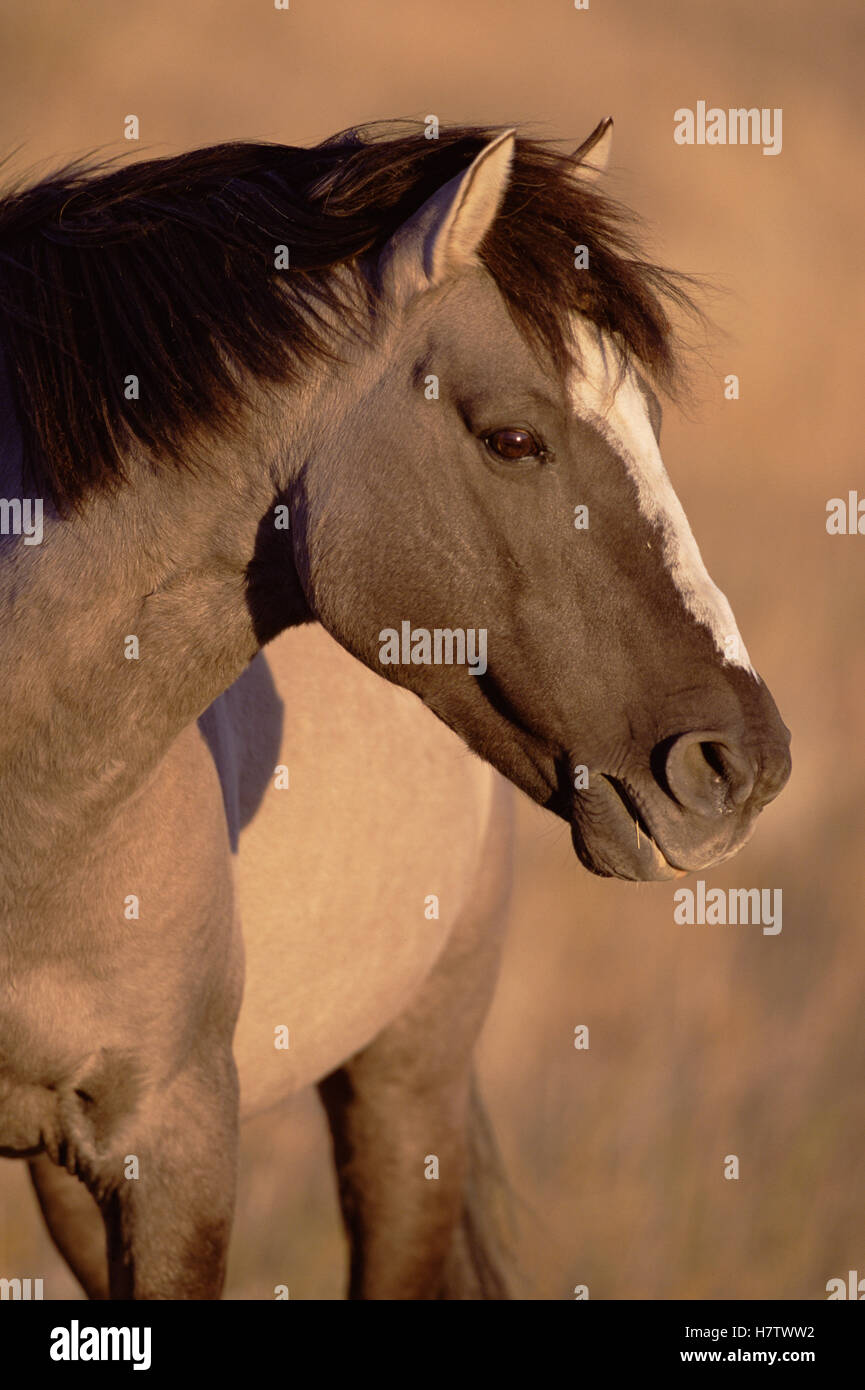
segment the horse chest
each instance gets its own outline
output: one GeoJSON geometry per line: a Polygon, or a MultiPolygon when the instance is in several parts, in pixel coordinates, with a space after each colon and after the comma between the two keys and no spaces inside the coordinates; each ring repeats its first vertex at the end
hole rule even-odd
{"type": "Polygon", "coordinates": [[[401,1013],[432,968],[471,897],[490,814],[494,773],[466,753],[459,741],[411,697],[371,675],[314,628],[278,651],[270,663],[287,710],[276,763],[288,774],[272,778],[241,835],[235,867],[235,886],[246,956],[245,994],[235,1038],[243,1111],[251,1113],[322,1077],[369,1041],[401,1013]]]}

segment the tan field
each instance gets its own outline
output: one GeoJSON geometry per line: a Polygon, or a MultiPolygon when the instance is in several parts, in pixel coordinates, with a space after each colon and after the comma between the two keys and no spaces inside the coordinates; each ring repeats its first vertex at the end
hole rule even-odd
{"type": "MultiPolygon", "coordinates": [[[[782,888],[784,930],[675,924],[670,884],[636,885],[592,879],[574,859],[566,826],[522,800],[513,922],[497,995],[480,1046],[480,1075],[516,1195],[518,1289],[529,1299],[567,1299],[583,1283],[595,1299],[825,1298],[827,1279],[865,1268],[865,851],[865,744],[861,732],[865,663],[865,538],[826,535],[826,501],[865,486],[860,421],[863,317],[861,57],[865,12],[856,1],[709,4],[707,0],[593,0],[585,12],[566,0],[439,0],[433,7],[390,0],[293,0],[287,12],[264,0],[26,5],[7,0],[0,77],[1,141],[15,169],[92,149],[123,151],[123,117],[138,114],[142,138],[133,153],[165,154],[234,137],[309,143],[351,123],[396,116],[531,125],[535,133],[581,141],[604,114],[616,118],[612,190],[649,220],[651,250],[668,265],[708,277],[718,289],[706,303],[717,329],[701,348],[692,407],[665,413],[664,457],[713,576],[730,599],[749,649],[793,733],[793,779],[741,855],[706,878],[711,887],[782,888]],[[783,109],[783,151],[773,157],[754,147],[675,145],[672,113],[704,99],[709,106],[783,109]],[[590,1050],[574,1050],[575,1025],[590,1026],[590,1050]],[[723,378],[738,375],[741,399],[724,400],[723,378]],[[724,1179],[725,1156],[739,1156],[739,1180],[724,1179]]],[[[264,1300],[286,1283],[293,1299],[341,1298],[345,1257],[323,1120],[311,1095],[260,1118],[244,1132],[240,1193],[226,1297],[264,1300]]],[[[0,1163],[0,1273],[44,1278],[45,1298],[75,1297],[77,1288],[41,1228],[23,1164],[0,1163]]]]}

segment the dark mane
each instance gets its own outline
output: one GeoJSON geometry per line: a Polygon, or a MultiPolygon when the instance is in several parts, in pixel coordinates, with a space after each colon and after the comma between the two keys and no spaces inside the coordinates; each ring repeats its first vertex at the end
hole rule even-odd
{"type": "MultiPolygon", "coordinates": [[[[28,471],[63,510],[124,476],[124,459],[136,441],[159,458],[181,459],[187,434],[197,425],[231,426],[242,402],[244,373],[262,381],[301,381],[311,362],[333,352],[315,310],[340,303],[333,267],[350,263],[374,296],[374,257],[393,231],[441,185],[465,168],[497,130],[472,127],[442,127],[437,140],[424,139],[422,125],[349,130],[310,149],[239,142],[126,165],[77,163],[29,187],[13,189],[0,200],[0,338],[18,407],[28,471]],[[140,380],[140,400],[126,400],[123,381],[132,373],[140,380]],[[277,245],[289,247],[290,270],[273,268],[277,245]]],[[[641,259],[632,238],[630,215],[572,176],[571,159],[539,141],[520,138],[506,201],[481,251],[520,331],[564,364],[567,317],[576,308],[613,333],[663,386],[670,386],[675,367],[666,303],[689,304],[684,280],[641,259]],[[589,270],[574,270],[574,246],[588,246],[589,270]]]]}

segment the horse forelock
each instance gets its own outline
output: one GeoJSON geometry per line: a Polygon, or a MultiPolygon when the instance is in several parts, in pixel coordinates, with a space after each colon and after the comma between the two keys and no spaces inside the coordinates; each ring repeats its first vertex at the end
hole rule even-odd
{"type": "MultiPolygon", "coordinates": [[[[249,380],[300,385],[316,365],[339,354],[332,323],[347,333],[365,330],[363,306],[375,301],[377,256],[395,230],[446,182],[464,170],[496,132],[483,127],[445,126],[429,141],[417,125],[388,123],[344,132],[310,149],[251,142],[224,144],[165,158],[123,164],[82,161],[29,185],[12,188],[0,201],[0,339],[9,359],[29,475],[65,510],[95,490],[123,481],[129,452],[138,445],[158,460],[182,462],[195,428],[228,429],[237,423],[249,380]],[[125,385],[133,376],[138,394],[127,400],[125,385]],[[280,247],[287,249],[288,268],[277,268],[280,247]],[[346,294],[353,278],[364,293],[359,297],[346,294]]],[[[685,280],[640,258],[630,214],[574,175],[573,160],[539,140],[519,138],[506,198],[480,250],[519,331],[565,371],[572,347],[569,324],[576,310],[600,326],[666,388],[675,384],[676,362],[667,307],[690,303],[685,280]],[[588,267],[575,269],[576,246],[587,248],[588,267]]]]}

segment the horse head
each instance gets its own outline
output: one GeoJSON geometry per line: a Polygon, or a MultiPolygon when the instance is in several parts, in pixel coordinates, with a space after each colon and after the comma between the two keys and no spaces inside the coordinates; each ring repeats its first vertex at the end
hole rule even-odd
{"type": "MultiPolygon", "coordinates": [[[[602,262],[592,281],[591,265],[580,265],[581,225],[554,239],[534,206],[513,132],[505,132],[485,145],[467,167],[432,193],[379,250],[373,275],[377,293],[371,344],[355,358],[354,386],[345,379],[329,401],[327,422],[302,468],[298,568],[312,612],[366,665],[412,691],[476,752],[534,799],[570,822],[575,850],[588,869],[628,879],[661,879],[708,867],[734,854],[745,842],[762,807],[780,791],[789,775],[788,734],[765,683],[755,673],[728,602],[711,579],[660,456],[660,406],[650,380],[666,328],[649,286],[636,283],[632,262],[605,263],[603,244],[581,247],[602,262]],[[559,345],[526,331],[526,321],[558,321],[559,345]],[[572,257],[550,286],[539,275],[555,255],[572,257]],[[548,303],[568,275],[576,287],[572,303],[548,303]]],[[[599,214],[591,184],[610,132],[606,121],[581,148],[569,172],[575,207],[599,214]]]]}

